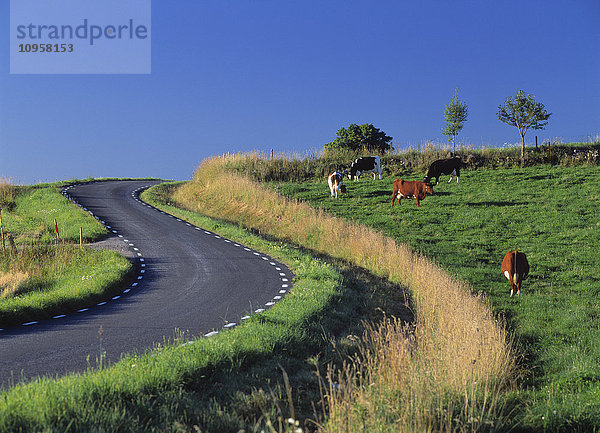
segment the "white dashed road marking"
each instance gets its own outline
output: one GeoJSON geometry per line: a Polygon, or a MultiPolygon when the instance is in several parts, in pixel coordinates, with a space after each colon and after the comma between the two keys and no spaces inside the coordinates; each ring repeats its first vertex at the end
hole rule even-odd
{"type": "MultiPolygon", "coordinates": [[[[139,200],[136,194],[141,190],[149,187],[149,186],[138,188],[131,193],[131,197],[145,206],[162,214],[175,219],[198,231],[204,231],[205,234],[214,236],[215,239],[223,239],[223,241],[236,247],[243,247],[243,249],[264,260],[269,262],[270,265],[274,266],[276,271],[282,270],[272,259],[237,243],[231,241],[211,232],[200,228],[173,215],[167,213],[139,200]]],[[[70,185],[61,192],[65,197],[88,213],[121,239],[136,252],[141,268],[145,267],[145,260],[140,252],[139,248],[135,247],[133,242],[127,239],[115,229],[114,229],[98,216],[75,201],[67,192],[76,185],[70,185]]],[[[138,282],[143,279],[143,275],[146,270],[140,269],[137,279],[138,281],[131,284],[130,287],[122,291],[122,295],[113,296],[110,300],[115,301],[119,299],[125,294],[129,293],[134,288],[138,286],[138,282]]],[[[265,303],[265,307],[270,307],[275,305],[275,301],[282,299],[282,296],[273,296],[273,300],[265,303]]],[[[222,326],[227,329],[236,327],[238,323],[230,322],[222,326]]],[[[215,330],[204,334],[205,337],[212,337],[220,332],[215,330]]],[[[22,324],[22,326],[30,326],[39,323],[38,321],[31,321],[22,324]]],[[[60,314],[52,317],[52,319],[59,319],[67,317],[67,314],[60,314]]],[[[256,314],[264,312],[265,308],[258,308],[253,312],[256,314]]],[[[94,305],[98,307],[106,305],[109,301],[104,301],[94,305]]],[[[90,308],[77,309],[77,313],[87,312],[90,308]]],[[[244,315],[240,320],[242,321],[250,318],[250,315],[244,315]]],[[[279,290],[280,295],[286,294],[288,290],[279,290]]],[[[283,277],[288,276],[284,273],[280,272],[278,276],[283,277]]],[[[288,288],[288,284],[282,284],[281,288],[288,288]]],[[[287,282],[288,278],[281,278],[282,281],[287,282]]],[[[5,329],[0,329],[1,332],[5,329]]]]}

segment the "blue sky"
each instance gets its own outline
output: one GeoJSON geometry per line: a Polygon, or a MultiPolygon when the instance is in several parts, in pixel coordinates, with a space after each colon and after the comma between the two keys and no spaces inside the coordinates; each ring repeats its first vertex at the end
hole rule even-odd
{"type": "MultiPolygon", "coordinates": [[[[0,175],[21,184],[91,176],[151,176],[187,180],[203,158],[228,152],[260,150],[302,154],[319,150],[334,138],[337,130],[352,123],[372,123],[394,138],[395,147],[415,146],[430,140],[443,143],[443,110],[458,86],[461,99],[469,105],[469,118],[457,140],[478,147],[518,143],[518,132],[496,119],[497,107],[520,89],[535,95],[552,114],[546,131],[528,131],[527,142],[559,137],[567,141],[600,133],[600,0],[518,0],[332,1],[152,0],[152,73],[148,75],[10,75],[8,31],[0,48],[0,175]]],[[[9,28],[9,1],[0,2],[1,28],[9,28]]]]}

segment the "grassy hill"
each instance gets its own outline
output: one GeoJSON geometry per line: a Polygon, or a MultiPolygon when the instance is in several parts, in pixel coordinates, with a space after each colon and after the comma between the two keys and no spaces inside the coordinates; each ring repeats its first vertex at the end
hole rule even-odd
{"type": "MultiPolygon", "coordinates": [[[[515,391],[508,396],[518,402],[514,428],[518,431],[586,431],[600,427],[600,257],[600,167],[593,165],[571,167],[543,165],[524,168],[465,170],[459,183],[447,183],[448,175],[434,189],[435,195],[429,196],[417,208],[414,200],[403,200],[401,206],[391,207],[391,187],[394,177],[390,176],[374,181],[367,176],[357,182],[345,181],[349,192],[339,200],[331,199],[325,180],[276,184],[279,193],[305,201],[334,215],[369,226],[404,243],[430,257],[460,279],[468,281],[476,292],[482,292],[489,298],[494,310],[506,320],[520,354],[522,376],[515,391]],[[499,270],[505,252],[515,249],[526,252],[531,267],[530,276],[524,283],[521,298],[509,298],[509,284],[499,270]]],[[[421,173],[407,176],[407,180],[422,180],[421,173]]]]}
{"type": "MultiPolygon", "coordinates": [[[[293,431],[296,427],[285,420],[291,416],[302,421],[303,432],[317,429],[316,420],[324,431],[345,431],[349,418],[357,422],[351,427],[362,431],[367,424],[383,431],[393,431],[401,416],[410,416],[401,422],[415,426],[415,413],[422,417],[424,429],[455,431],[594,431],[600,426],[600,380],[598,301],[600,169],[596,165],[564,163],[521,168],[514,164],[463,172],[460,184],[441,183],[417,208],[413,200],[391,207],[391,183],[397,174],[411,180],[423,178],[419,171],[402,164],[389,166],[383,180],[348,182],[348,194],[336,201],[330,198],[325,179],[270,184],[273,189],[325,211],[312,213],[301,207],[288,219],[282,208],[296,205],[275,199],[270,206],[261,205],[255,197],[261,188],[224,173],[223,168],[252,175],[260,163],[277,179],[287,171],[274,161],[225,159],[223,164],[206,165],[189,185],[187,201],[178,195],[179,186],[162,186],[145,193],[144,198],[174,215],[271,254],[288,264],[297,275],[293,291],[268,313],[254,318],[238,328],[188,345],[183,337],[138,356],[127,357],[112,367],[55,380],[43,379],[0,394],[0,431],[208,431],[293,431]],[[480,354],[460,353],[471,341],[458,341],[456,330],[449,331],[444,360],[435,349],[444,341],[433,336],[431,352],[426,352],[420,334],[425,323],[383,334],[389,327],[379,308],[391,314],[408,316],[403,304],[405,294],[393,269],[407,266],[403,257],[392,255],[388,268],[377,268],[379,252],[372,249],[359,250],[343,232],[350,228],[366,238],[379,241],[382,233],[429,257],[449,273],[469,283],[467,290],[483,294],[514,336],[519,371],[512,386],[494,388],[495,376],[486,385],[461,383],[466,393],[455,395],[455,385],[445,382],[447,368],[476,372],[492,345],[477,343],[480,354]],[[508,283],[499,271],[504,252],[516,248],[527,253],[532,270],[520,298],[509,298],[508,283]],[[398,363],[398,370],[368,371],[372,363],[359,364],[358,376],[338,376],[328,365],[351,373],[350,357],[360,352],[365,360],[377,353],[398,363]],[[340,240],[324,253],[317,246],[326,233],[340,240]],[[279,236],[267,229],[266,222],[299,231],[279,236]],[[328,213],[356,223],[348,225],[327,220],[328,213]],[[401,387],[388,387],[377,380],[388,375],[401,387]],[[182,206],[222,216],[218,219],[207,218],[182,206]],[[379,331],[362,320],[384,322],[379,331]],[[421,392],[421,400],[409,400],[405,394],[421,392]],[[352,393],[353,379],[366,393],[352,393]],[[360,229],[362,224],[375,228],[373,232],[360,229]],[[434,367],[441,368],[436,385],[434,367]],[[359,343],[361,332],[371,336],[359,343]],[[498,401],[494,392],[504,390],[498,401]],[[379,344],[381,352],[371,350],[379,344]],[[413,381],[405,381],[409,372],[413,381]]],[[[433,308],[460,310],[465,298],[456,303],[454,290],[433,308]]],[[[313,163],[299,161],[292,170],[313,163]]],[[[476,318],[457,314],[462,322],[476,318]]],[[[421,308],[411,310],[423,317],[421,308]]],[[[477,337],[479,328],[468,335],[477,337]]]]}

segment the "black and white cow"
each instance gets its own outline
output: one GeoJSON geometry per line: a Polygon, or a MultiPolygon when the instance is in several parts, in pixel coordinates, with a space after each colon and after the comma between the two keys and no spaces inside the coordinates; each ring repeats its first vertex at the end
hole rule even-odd
{"type": "Polygon", "coordinates": [[[448,183],[452,182],[453,177],[456,176],[457,183],[459,182],[460,170],[463,164],[461,158],[457,157],[452,158],[444,159],[434,161],[430,166],[426,175],[423,182],[431,182],[431,178],[436,178],[436,184],[439,183],[439,177],[442,175],[451,175],[450,179],[448,183]]]}
{"type": "Polygon", "coordinates": [[[370,157],[363,157],[359,158],[352,162],[348,176],[350,180],[357,180],[364,173],[373,173],[373,177],[375,180],[376,175],[379,174],[379,179],[381,179],[381,165],[379,156],[372,156],[370,157]]]}

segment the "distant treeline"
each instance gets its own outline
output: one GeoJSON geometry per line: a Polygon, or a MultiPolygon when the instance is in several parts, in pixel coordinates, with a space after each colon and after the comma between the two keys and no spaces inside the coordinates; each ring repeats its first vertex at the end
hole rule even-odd
{"type": "MultiPolygon", "coordinates": [[[[247,158],[237,159],[229,164],[229,169],[262,182],[286,182],[322,179],[335,170],[344,171],[348,169],[352,161],[358,157],[372,155],[368,153],[360,153],[339,150],[326,152],[321,155],[311,155],[303,157],[295,157],[276,155],[262,155],[258,153],[250,154],[247,158]]],[[[524,166],[543,164],[550,164],[567,166],[588,164],[593,165],[600,165],[600,143],[591,143],[545,144],[538,147],[530,147],[525,150],[524,166]]],[[[424,173],[433,161],[451,156],[449,149],[431,145],[419,151],[415,150],[388,153],[380,155],[383,175],[408,176],[424,173]]],[[[466,169],[510,167],[521,167],[520,147],[508,148],[472,149],[468,147],[461,147],[456,153],[464,162],[466,169]]]]}

